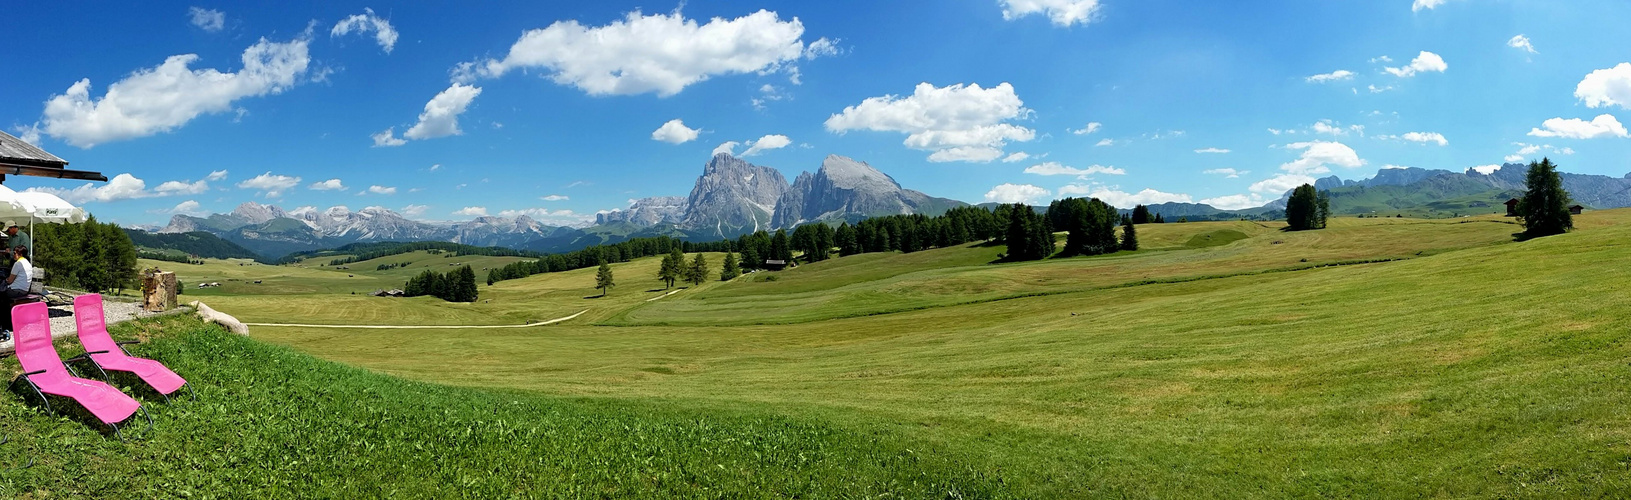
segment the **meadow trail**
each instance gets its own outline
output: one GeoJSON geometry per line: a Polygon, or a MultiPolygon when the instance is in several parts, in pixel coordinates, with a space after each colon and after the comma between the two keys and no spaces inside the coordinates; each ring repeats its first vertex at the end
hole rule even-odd
{"type": "Polygon", "coordinates": [[[334,325],[312,324],[270,323],[243,323],[248,326],[283,327],[314,328],[365,329],[492,329],[527,328],[548,325],[575,319],[590,310],[586,309],[572,315],[545,321],[516,325],[457,325],[437,326],[415,325],[334,325]]]}

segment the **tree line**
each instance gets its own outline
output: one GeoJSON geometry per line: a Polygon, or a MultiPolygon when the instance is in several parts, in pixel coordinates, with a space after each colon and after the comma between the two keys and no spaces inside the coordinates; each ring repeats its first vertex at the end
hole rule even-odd
{"type": "Polygon", "coordinates": [[[451,302],[475,302],[479,296],[474,273],[468,264],[452,271],[441,273],[431,270],[427,270],[408,280],[403,289],[404,295],[410,297],[430,295],[451,302]]]}
{"type": "Polygon", "coordinates": [[[675,237],[660,236],[644,238],[636,238],[614,244],[596,245],[572,252],[544,255],[534,260],[517,262],[488,271],[488,285],[504,280],[522,278],[536,274],[594,267],[602,263],[619,263],[639,258],[667,254],[677,247],[683,252],[727,252],[733,250],[734,243],[728,240],[709,242],[687,242],[675,237]]]}
{"type": "Polygon", "coordinates": [[[116,224],[98,222],[94,216],[80,224],[38,224],[33,227],[34,257],[33,266],[46,270],[46,285],[98,293],[110,291],[119,292],[137,283],[137,251],[128,234],[116,224]]]}
{"type": "Polygon", "coordinates": [[[429,241],[419,242],[363,242],[347,244],[333,249],[297,252],[286,255],[278,260],[277,264],[287,264],[313,257],[327,255],[350,254],[330,261],[330,265],[340,265],[417,251],[428,251],[451,252],[457,255],[470,255],[512,257],[540,257],[540,253],[503,247],[483,247],[449,242],[429,241]]]}

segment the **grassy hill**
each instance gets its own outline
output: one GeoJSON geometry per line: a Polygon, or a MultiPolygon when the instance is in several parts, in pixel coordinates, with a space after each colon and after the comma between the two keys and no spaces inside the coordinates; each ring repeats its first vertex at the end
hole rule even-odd
{"type": "MultiPolygon", "coordinates": [[[[1274,223],[1218,222],[1138,226],[1145,250],[1094,257],[993,265],[1001,247],[974,245],[906,254],[865,254],[671,292],[655,281],[657,258],[612,265],[620,285],[602,299],[593,287],[593,269],[543,274],[481,287],[482,303],[341,296],[311,282],[345,282],[328,270],[290,267],[243,268],[243,273],[281,273],[279,288],[224,289],[208,303],[250,321],[344,324],[514,325],[589,311],[557,326],[503,330],[386,330],[255,327],[253,337],[388,376],[538,398],[563,397],[592,409],[641,408],[810,422],[841,436],[875,436],[924,460],[922,477],[976,480],[954,486],[969,495],[1044,498],[1095,496],[1168,497],[1601,497],[1630,489],[1631,370],[1626,369],[1631,298],[1621,292],[1631,270],[1615,264],[1631,257],[1631,209],[1580,215],[1574,233],[1514,244],[1515,225],[1499,217],[1444,220],[1335,218],[1325,231],[1283,232],[1274,223]]],[[[710,475],[711,494],[672,482],[630,494],[658,496],[831,496],[778,483],[757,490],[710,475]]],[[[758,474],[794,474],[785,462],[743,456],[738,463],[758,474]]],[[[516,413],[517,425],[549,425],[557,416],[516,413]]],[[[874,459],[861,459],[854,475],[875,485],[874,459]]],[[[844,486],[820,491],[839,496],[867,496],[878,490],[844,486]]],[[[553,469],[540,472],[567,484],[600,484],[553,469]]],[[[900,492],[905,497],[949,496],[942,487],[900,492]]],[[[433,394],[454,389],[409,385],[433,394]]]]}

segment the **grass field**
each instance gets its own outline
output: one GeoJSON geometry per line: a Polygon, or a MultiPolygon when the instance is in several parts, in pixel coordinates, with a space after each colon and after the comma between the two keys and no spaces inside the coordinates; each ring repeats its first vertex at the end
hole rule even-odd
{"type": "Polygon", "coordinates": [[[653,258],[613,266],[621,283],[607,298],[593,298],[593,269],[541,275],[481,288],[483,303],[455,305],[426,300],[357,298],[303,292],[207,297],[218,309],[252,320],[346,324],[514,324],[590,310],[585,316],[558,325],[518,330],[365,330],[256,327],[254,337],[385,374],[435,383],[571,397],[611,407],[683,409],[703,414],[809,419],[845,436],[878,436],[936,457],[933,474],[1001,479],[1000,487],[965,486],[975,496],[1261,497],[1265,496],[1432,497],[1612,497],[1631,488],[1631,371],[1626,364],[1631,298],[1620,292],[1631,273],[1631,210],[1588,212],[1571,234],[1513,244],[1518,227],[1496,217],[1438,220],[1339,218],[1323,231],[1289,233],[1248,221],[1139,226],[1143,251],[1106,256],[991,265],[1002,247],[980,246],[839,258],[773,274],[759,273],[661,297],[653,258]]]}

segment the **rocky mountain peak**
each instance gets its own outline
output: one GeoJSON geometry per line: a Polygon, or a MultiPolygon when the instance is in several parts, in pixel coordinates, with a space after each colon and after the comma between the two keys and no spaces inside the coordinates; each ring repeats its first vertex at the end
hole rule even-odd
{"type": "Polygon", "coordinates": [[[720,237],[733,236],[742,232],[770,227],[770,220],[777,202],[788,188],[787,182],[780,172],[772,168],[755,165],[730,155],[721,153],[711,158],[687,199],[683,220],[686,227],[697,229],[709,229],[720,237]]]}
{"type": "Polygon", "coordinates": [[[277,218],[287,217],[289,215],[279,207],[272,205],[264,205],[252,201],[243,203],[234,209],[231,214],[240,217],[250,224],[262,224],[277,218]]]}

